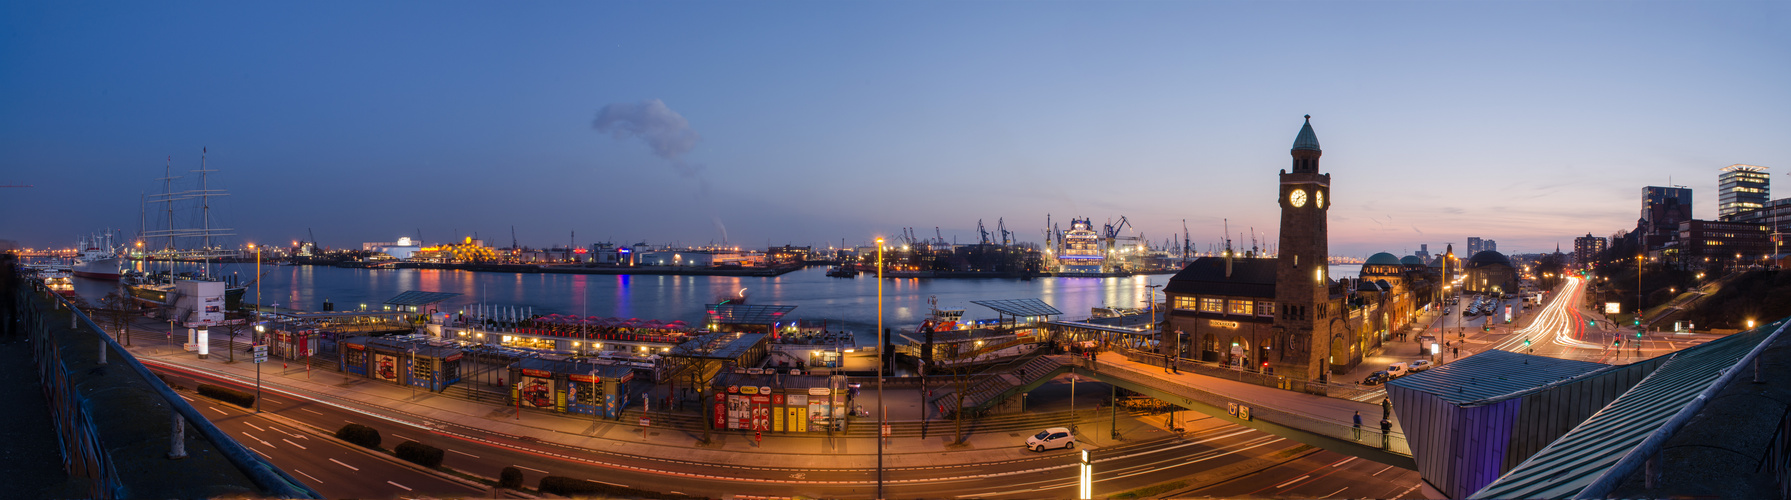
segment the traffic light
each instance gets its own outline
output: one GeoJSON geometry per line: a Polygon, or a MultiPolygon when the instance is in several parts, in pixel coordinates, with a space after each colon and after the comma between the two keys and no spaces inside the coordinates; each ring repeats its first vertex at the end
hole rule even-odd
{"type": "Polygon", "coordinates": [[[1636,333],[1636,337],[1639,339],[1643,338],[1643,331],[1638,330],[1636,333]]]}
{"type": "Polygon", "coordinates": [[[1613,347],[1619,347],[1621,342],[1621,338],[1615,338],[1613,342],[1613,347]]]}
{"type": "Polygon", "coordinates": [[[1588,327],[1592,327],[1595,326],[1595,320],[1589,319],[1588,320],[1588,327]]]}
{"type": "Polygon", "coordinates": [[[1524,342],[1524,346],[1528,347],[1529,346],[1531,345],[1531,340],[1529,339],[1525,339],[1524,342]]]}

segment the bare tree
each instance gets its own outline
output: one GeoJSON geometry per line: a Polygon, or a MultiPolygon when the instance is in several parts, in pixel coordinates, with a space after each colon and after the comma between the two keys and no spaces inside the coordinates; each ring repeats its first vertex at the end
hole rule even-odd
{"type": "Polygon", "coordinates": [[[234,355],[236,348],[236,338],[248,332],[249,327],[247,319],[249,315],[240,311],[225,311],[225,319],[221,326],[228,339],[229,362],[234,362],[234,355]]]}
{"type": "Polygon", "coordinates": [[[974,350],[964,353],[966,342],[954,342],[944,345],[944,361],[941,365],[947,377],[948,383],[954,390],[952,395],[948,396],[954,398],[956,402],[953,413],[954,425],[954,439],[951,445],[962,445],[968,439],[964,432],[964,419],[967,413],[965,406],[971,386],[972,376],[976,371],[972,358],[975,354],[974,350]]]}
{"type": "Polygon", "coordinates": [[[128,323],[131,315],[132,301],[128,296],[118,291],[113,291],[102,298],[100,311],[107,322],[111,327],[115,335],[123,338],[125,345],[130,346],[128,332],[125,327],[128,323]]]}

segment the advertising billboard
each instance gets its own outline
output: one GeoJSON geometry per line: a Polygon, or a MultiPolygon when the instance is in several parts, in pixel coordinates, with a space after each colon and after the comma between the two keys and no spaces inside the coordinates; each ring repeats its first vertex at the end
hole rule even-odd
{"type": "Polygon", "coordinates": [[[382,380],[396,382],[399,376],[399,368],[395,356],[384,354],[374,354],[374,377],[382,380]]]}

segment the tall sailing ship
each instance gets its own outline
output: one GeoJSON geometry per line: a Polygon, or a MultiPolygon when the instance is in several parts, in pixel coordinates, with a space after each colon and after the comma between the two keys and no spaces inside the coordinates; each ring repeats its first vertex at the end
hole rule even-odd
{"type": "Polygon", "coordinates": [[[161,204],[161,212],[167,216],[161,228],[149,230],[146,222],[137,244],[146,250],[139,254],[143,269],[126,272],[125,282],[132,297],[148,305],[173,308],[170,317],[177,320],[202,323],[208,319],[222,316],[215,304],[208,304],[212,297],[186,297],[182,296],[222,288],[224,310],[239,309],[246,288],[233,280],[212,275],[211,261],[240,257],[237,250],[226,250],[217,244],[221,238],[235,235],[233,229],[213,226],[210,210],[212,198],[227,196],[227,191],[210,187],[208,175],[217,171],[206,168],[205,154],[202,149],[201,169],[190,171],[198,174],[197,189],[174,191],[174,181],[180,178],[171,175],[171,165],[165,165],[163,193],[150,197],[148,202],[161,204]],[[176,221],[176,211],[197,208],[196,220],[183,227],[176,221]],[[177,270],[183,264],[197,269],[184,272],[177,270]],[[166,267],[157,271],[158,262],[166,267]]]}

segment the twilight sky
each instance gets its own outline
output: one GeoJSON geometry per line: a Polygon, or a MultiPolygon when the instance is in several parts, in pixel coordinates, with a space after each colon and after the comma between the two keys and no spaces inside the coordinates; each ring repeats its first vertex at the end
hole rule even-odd
{"type": "Polygon", "coordinates": [[[196,168],[206,147],[214,185],[232,192],[213,207],[244,242],[290,243],[312,229],[324,245],[347,246],[419,234],[429,242],[473,234],[507,246],[512,225],[524,245],[613,242],[855,245],[908,227],[970,243],[979,218],[992,229],[1000,217],[1026,241],[1040,241],[1045,218],[1127,219],[1158,243],[1188,226],[1202,251],[1222,237],[1222,224],[1276,238],[1276,180],[1304,114],[1311,114],[1333,184],[1330,245],[1335,255],[1401,254],[1474,236],[1496,239],[1506,253],[1571,248],[1572,237],[1634,227],[1642,185],[1682,184],[1695,190],[1695,217],[1715,218],[1717,169],[1737,162],[1769,166],[1782,193],[1791,167],[1791,3],[1781,2],[926,2],[313,2],[7,2],[0,5],[0,184],[32,184],[31,189],[0,189],[0,237],[29,246],[70,246],[78,235],[107,226],[137,232],[140,194],[159,192],[163,165],[170,154],[177,174],[196,168]]]}

